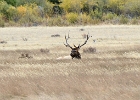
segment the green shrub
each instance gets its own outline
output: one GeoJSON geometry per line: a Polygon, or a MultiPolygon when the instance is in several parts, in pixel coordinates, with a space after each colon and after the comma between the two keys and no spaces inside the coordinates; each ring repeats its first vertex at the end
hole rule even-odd
{"type": "Polygon", "coordinates": [[[18,13],[15,7],[11,6],[8,6],[10,7],[6,10],[8,19],[11,20],[15,20],[18,14],[18,13]]]}
{"type": "Polygon", "coordinates": [[[121,11],[123,7],[122,7],[125,3],[127,0],[108,0],[108,5],[107,6],[110,11],[118,15],[121,14],[121,11]]]}
{"type": "Polygon", "coordinates": [[[80,4],[81,0],[62,0],[64,1],[60,4],[60,8],[61,6],[64,10],[64,12],[68,13],[73,12],[74,13],[78,13],[79,15],[81,8],[80,4]]]}
{"type": "Polygon", "coordinates": [[[0,21],[0,27],[4,27],[5,25],[4,26],[4,22],[1,18],[0,21]]]}
{"type": "Polygon", "coordinates": [[[17,9],[19,17],[19,21],[17,21],[21,24],[25,24],[34,25],[36,26],[42,23],[42,18],[39,12],[39,9],[37,5],[33,3],[34,4],[25,4],[27,5],[17,7],[17,9]]]}
{"type": "Polygon", "coordinates": [[[4,21],[2,17],[2,14],[0,14],[0,27],[4,27],[5,25],[4,26],[4,21]]]}
{"type": "Polygon", "coordinates": [[[129,0],[125,3],[123,11],[126,15],[127,14],[132,17],[136,17],[140,16],[140,0],[129,0]]]}
{"type": "Polygon", "coordinates": [[[101,23],[101,20],[99,19],[93,19],[92,24],[93,24],[97,25],[101,23]]]}
{"type": "Polygon", "coordinates": [[[53,10],[53,4],[49,3],[51,2],[46,1],[44,8],[44,11],[45,15],[50,16],[52,16],[53,12],[52,8],[53,10]]]}
{"type": "Polygon", "coordinates": [[[82,14],[82,15],[81,19],[83,24],[91,23],[92,22],[92,18],[88,15],[86,14],[82,14]]]}
{"type": "Polygon", "coordinates": [[[8,17],[7,9],[8,10],[9,9],[9,5],[4,1],[0,1],[0,13],[4,14],[7,19],[8,17]]]}
{"type": "Polygon", "coordinates": [[[136,25],[139,23],[138,19],[137,18],[133,18],[131,21],[131,24],[136,25]]]}
{"type": "Polygon", "coordinates": [[[66,19],[71,23],[76,23],[78,20],[78,14],[74,13],[70,13],[66,14],[66,19]]]}
{"type": "Polygon", "coordinates": [[[90,15],[92,19],[101,19],[102,17],[102,12],[100,12],[97,10],[90,12],[90,15]]]}
{"type": "Polygon", "coordinates": [[[11,20],[9,21],[6,23],[5,22],[5,27],[15,26],[19,26],[21,25],[17,25],[19,24],[14,21],[11,20]]]}
{"type": "Polygon", "coordinates": [[[28,27],[28,25],[31,26],[37,26],[41,24],[42,22],[42,18],[32,15],[29,15],[25,16],[21,18],[20,19],[18,22],[20,25],[26,25],[26,23],[28,27]]]}
{"type": "Polygon", "coordinates": [[[68,24],[67,21],[65,21],[62,17],[58,16],[59,17],[55,17],[49,18],[46,24],[48,26],[63,26],[68,24]]]}
{"type": "Polygon", "coordinates": [[[126,16],[121,16],[120,20],[120,24],[128,24],[129,21],[128,18],[124,17],[126,16]]]}
{"type": "Polygon", "coordinates": [[[17,0],[5,0],[7,3],[13,6],[16,6],[17,0]]]}
{"type": "Polygon", "coordinates": [[[105,14],[102,19],[105,20],[112,20],[112,19],[117,17],[117,15],[110,12],[106,14],[105,14]]]}

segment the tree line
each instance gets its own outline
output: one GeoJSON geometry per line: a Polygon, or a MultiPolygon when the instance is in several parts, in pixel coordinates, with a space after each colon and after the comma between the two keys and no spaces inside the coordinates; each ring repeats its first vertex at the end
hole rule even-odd
{"type": "Polygon", "coordinates": [[[75,25],[82,25],[103,24],[139,24],[140,14],[140,0],[0,0],[0,25],[1,27],[8,26],[36,26],[40,25],[51,26],[56,25],[60,26],[75,25]]]}

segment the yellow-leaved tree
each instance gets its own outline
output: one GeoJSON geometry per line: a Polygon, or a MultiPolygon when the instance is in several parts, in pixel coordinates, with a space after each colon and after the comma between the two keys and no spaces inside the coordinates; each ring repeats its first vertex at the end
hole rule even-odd
{"type": "Polygon", "coordinates": [[[26,13],[27,10],[26,7],[25,7],[21,5],[22,6],[17,7],[17,10],[20,17],[23,17],[26,13]]]}

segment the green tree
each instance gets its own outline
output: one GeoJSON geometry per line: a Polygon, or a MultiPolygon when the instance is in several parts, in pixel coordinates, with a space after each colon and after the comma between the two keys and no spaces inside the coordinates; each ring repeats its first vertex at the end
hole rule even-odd
{"type": "Polygon", "coordinates": [[[47,0],[50,2],[54,4],[58,4],[63,3],[59,0],[47,0]]]}
{"type": "Polygon", "coordinates": [[[3,0],[5,1],[9,4],[13,6],[16,6],[17,0],[3,0]]]}
{"type": "Polygon", "coordinates": [[[44,5],[47,0],[17,0],[17,6],[18,6],[26,4],[30,4],[34,3],[38,5],[39,6],[44,6],[44,5]]]}
{"type": "Polygon", "coordinates": [[[81,9],[81,6],[79,2],[81,1],[79,0],[63,0],[63,1],[60,5],[60,7],[62,7],[66,13],[70,13],[71,12],[76,13],[80,13],[81,9]]]}
{"type": "Polygon", "coordinates": [[[138,0],[131,0],[133,1],[129,0],[129,1],[125,3],[123,11],[125,15],[126,14],[132,17],[136,17],[140,16],[140,1],[138,0]]]}

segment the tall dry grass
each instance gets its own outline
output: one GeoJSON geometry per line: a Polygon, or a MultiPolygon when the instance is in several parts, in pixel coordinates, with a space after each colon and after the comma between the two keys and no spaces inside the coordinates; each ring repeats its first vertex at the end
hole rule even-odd
{"type": "Polygon", "coordinates": [[[69,55],[69,52],[64,50],[67,48],[61,48],[65,52],[57,52],[55,47],[51,48],[49,53],[42,52],[38,49],[34,50],[20,50],[12,51],[14,50],[4,51],[0,51],[0,91],[0,99],[9,100],[19,100],[17,99],[33,100],[31,99],[38,100],[38,99],[45,100],[49,99],[52,100],[82,100],[80,99],[87,100],[113,100],[111,99],[118,100],[138,100],[140,97],[139,93],[140,91],[140,78],[139,80],[140,72],[140,67],[139,69],[140,61],[139,63],[140,58],[138,54],[140,55],[139,49],[138,47],[132,48],[126,48],[119,50],[117,46],[115,51],[113,50],[101,51],[102,48],[98,48],[99,51],[92,53],[85,53],[81,51],[82,59],[80,60],[65,59],[57,60],[56,58],[63,55],[69,55]],[[24,59],[18,59],[19,55],[24,52],[28,53],[34,57],[30,59],[22,58],[24,59]],[[131,55],[131,51],[136,53],[135,57],[131,55]]]}

